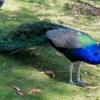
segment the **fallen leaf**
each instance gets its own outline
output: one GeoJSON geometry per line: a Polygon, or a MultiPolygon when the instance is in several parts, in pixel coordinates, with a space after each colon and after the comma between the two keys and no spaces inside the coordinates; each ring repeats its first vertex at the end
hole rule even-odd
{"type": "Polygon", "coordinates": [[[32,95],[33,91],[30,90],[28,93],[30,95],[32,95]]]}
{"type": "Polygon", "coordinates": [[[21,96],[25,96],[24,95],[20,88],[16,86],[13,86],[13,87],[16,91],[17,94],[21,96]]]}
{"type": "Polygon", "coordinates": [[[17,91],[17,94],[21,96],[25,96],[24,95],[21,91],[17,91]]]}
{"type": "Polygon", "coordinates": [[[40,93],[44,93],[39,89],[33,89],[33,92],[40,93]]]}
{"type": "Polygon", "coordinates": [[[41,71],[41,73],[46,74],[53,74],[55,72],[48,70],[46,71],[41,71]]]}
{"type": "Polygon", "coordinates": [[[32,95],[30,94],[34,93],[44,93],[39,89],[34,89],[30,90],[28,94],[32,95]]]}
{"type": "Polygon", "coordinates": [[[52,74],[53,79],[55,77],[55,73],[54,72],[50,70],[45,70],[47,71],[40,71],[42,72],[40,73],[47,74],[51,75],[52,74]]]}
{"type": "Polygon", "coordinates": [[[96,89],[100,86],[84,86],[84,88],[91,89],[96,89]]]}
{"type": "Polygon", "coordinates": [[[15,86],[12,87],[17,91],[21,91],[21,89],[19,87],[15,86]]]}

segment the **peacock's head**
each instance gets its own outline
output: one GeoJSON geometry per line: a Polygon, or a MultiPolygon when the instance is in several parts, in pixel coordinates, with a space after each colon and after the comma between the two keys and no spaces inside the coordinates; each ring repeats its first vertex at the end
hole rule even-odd
{"type": "Polygon", "coordinates": [[[100,44],[99,42],[99,46],[100,48],[100,44]]]}
{"type": "Polygon", "coordinates": [[[0,0],[0,7],[4,4],[4,0],[0,0]]]}

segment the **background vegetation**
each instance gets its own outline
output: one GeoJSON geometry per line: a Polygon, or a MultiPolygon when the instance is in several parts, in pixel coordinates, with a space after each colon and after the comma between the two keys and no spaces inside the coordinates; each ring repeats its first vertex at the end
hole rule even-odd
{"type": "MultiPolygon", "coordinates": [[[[82,71],[81,73],[82,79],[91,85],[99,87],[97,88],[89,89],[78,86],[72,86],[68,85],[69,76],[68,61],[64,56],[59,56],[56,51],[51,46],[47,46],[43,45],[32,48],[30,52],[21,54],[11,55],[1,54],[0,57],[0,100],[100,100],[100,66],[94,66],[83,63],[82,71]],[[39,72],[43,70],[51,70],[55,73],[55,77],[53,79],[52,75],[46,75],[39,72]],[[17,94],[13,88],[13,86],[15,86],[19,87],[24,94],[24,97],[17,94]],[[39,89],[44,92],[42,93],[34,93],[31,95],[27,94],[31,89],[35,89],[35,88],[39,89]]],[[[0,31],[1,31],[6,34],[13,29],[16,29],[17,26],[23,23],[32,23],[38,21],[44,20],[67,26],[78,29],[85,32],[89,34],[98,42],[100,42],[100,4],[99,0],[5,0],[5,4],[3,6],[0,11],[0,31]]],[[[76,76],[76,71],[74,71],[74,79],[76,76]]]]}

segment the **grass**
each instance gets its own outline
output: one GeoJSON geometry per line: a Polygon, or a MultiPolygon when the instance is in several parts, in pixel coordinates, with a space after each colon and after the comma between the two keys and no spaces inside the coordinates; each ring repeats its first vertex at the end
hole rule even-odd
{"type": "MultiPolygon", "coordinates": [[[[0,100],[100,100],[100,88],[94,89],[88,89],[78,86],[72,86],[68,85],[69,76],[68,67],[68,61],[64,56],[60,56],[56,55],[55,50],[50,46],[37,46],[32,52],[21,54],[13,55],[13,56],[2,54],[0,56],[0,100]],[[20,97],[15,91],[12,87],[15,85],[22,89],[22,91],[25,95],[24,97],[20,97]],[[43,70],[47,70],[45,69],[54,71],[56,77],[54,78],[51,76],[45,74],[41,74],[40,71],[43,70]],[[42,94],[38,94],[36,93],[32,95],[28,95],[28,92],[34,88],[38,88],[42,90],[43,92],[42,94]],[[65,71],[67,72],[61,73],[58,71],[65,71]]],[[[10,30],[14,28],[22,23],[26,23],[29,22],[31,23],[35,21],[47,20],[60,24],[78,29],[88,33],[89,34],[98,42],[100,42],[100,16],[93,16],[89,14],[81,14],[76,17],[76,16],[71,8],[73,3],[80,3],[79,0],[71,0],[73,1],[67,0],[7,0],[2,8],[1,7],[0,14],[0,30],[3,30],[5,34],[6,33],[10,30]]],[[[87,82],[91,85],[96,86],[100,86],[100,66],[99,64],[96,68],[92,68],[88,66],[84,63],[81,72],[82,79],[87,82]]],[[[100,8],[100,4],[99,0],[94,0],[96,1],[90,0],[82,0],[80,1],[87,2],[92,5],[100,8]]],[[[74,78],[75,80],[76,73],[74,70],[74,78]]]]}

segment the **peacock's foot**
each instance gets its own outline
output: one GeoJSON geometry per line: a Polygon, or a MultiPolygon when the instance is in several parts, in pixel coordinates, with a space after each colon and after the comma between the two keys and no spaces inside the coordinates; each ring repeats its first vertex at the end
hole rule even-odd
{"type": "Polygon", "coordinates": [[[72,81],[70,81],[69,84],[71,85],[75,85],[76,83],[72,81]]]}
{"type": "Polygon", "coordinates": [[[76,83],[82,85],[83,86],[87,86],[87,84],[81,80],[79,78],[78,80],[77,78],[76,83]]]}

